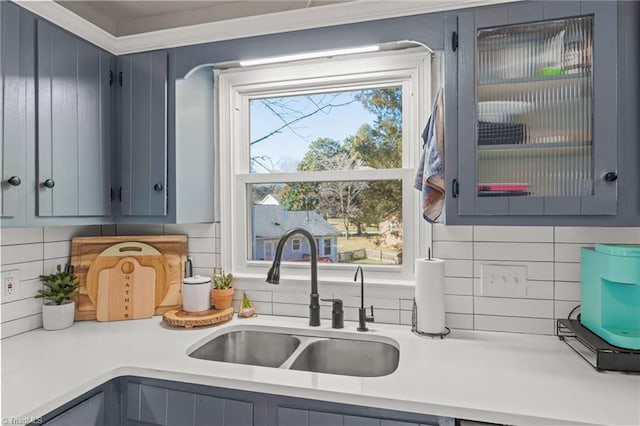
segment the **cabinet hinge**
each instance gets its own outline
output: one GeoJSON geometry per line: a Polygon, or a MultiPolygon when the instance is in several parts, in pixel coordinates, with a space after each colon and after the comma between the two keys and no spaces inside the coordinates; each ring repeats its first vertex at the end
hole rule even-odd
{"type": "Polygon", "coordinates": [[[457,180],[458,179],[453,179],[452,184],[451,191],[452,189],[452,196],[453,198],[457,198],[459,194],[459,184],[457,180]]]}
{"type": "Polygon", "coordinates": [[[458,33],[457,31],[453,31],[451,37],[451,41],[452,49],[454,52],[457,51],[458,45],[458,33]]]}
{"type": "Polygon", "coordinates": [[[121,202],[122,200],[122,188],[121,186],[118,190],[118,201],[121,202]]]}
{"type": "Polygon", "coordinates": [[[115,199],[115,192],[114,188],[110,188],[110,199],[112,203],[115,199]]]}
{"type": "Polygon", "coordinates": [[[120,73],[119,71],[118,81],[119,79],[119,84],[122,88],[123,84],[123,75],[122,71],[120,73]]]}
{"type": "Polygon", "coordinates": [[[113,77],[113,72],[111,69],[109,72],[109,86],[112,86],[113,85],[113,81],[114,75],[113,77]]]}

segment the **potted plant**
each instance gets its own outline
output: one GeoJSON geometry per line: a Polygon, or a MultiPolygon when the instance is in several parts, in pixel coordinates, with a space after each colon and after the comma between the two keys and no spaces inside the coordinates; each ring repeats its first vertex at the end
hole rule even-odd
{"type": "Polygon", "coordinates": [[[234,291],[233,284],[233,276],[231,273],[225,274],[223,269],[221,273],[213,276],[212,303],[215,307],[216,310],[231,308],[234,291]]]}
{"type": "Polygon", "coordinates": [[[72,273],[68,270],[62,271],[61,266],[57,264],[57,272],[49,275],[42,275],[39,277],[46,289],[38,290],[37,298],[43,298],[48,300],[44,302],[42,314],[43,326],[44,330],[57,330],[67,328],[73,325],[75,309],[75,303],[72,299],[76,296],[79,285],[72,273]]]}

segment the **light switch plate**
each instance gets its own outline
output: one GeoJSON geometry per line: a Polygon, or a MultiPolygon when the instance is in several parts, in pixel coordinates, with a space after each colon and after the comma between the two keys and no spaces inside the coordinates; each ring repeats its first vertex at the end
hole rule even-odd
{"type": "Polygon", "coordinates": [[[526,266],[514,265],[497,265],[483,264],[481,267],[481,281],[480,296],[508,297],[526,297],[527,289],[527,282],[526,277],[527,273],[526,266]]]}

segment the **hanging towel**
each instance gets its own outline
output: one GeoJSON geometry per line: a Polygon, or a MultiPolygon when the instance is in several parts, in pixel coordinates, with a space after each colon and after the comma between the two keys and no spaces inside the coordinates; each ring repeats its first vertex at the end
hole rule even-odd
{"type": "Polygon", "coordinates": [[[443,117],[443,97],[441,88],[436,95],[432,109],[431,115],[422,135],[423,143],[422,152],[417,174],[415,180],[415,188],[422,192],[421,203],[422,214],[425,220],[432,223],[436,222],[441,215],[444,203],[444,140],[443,117]]]}

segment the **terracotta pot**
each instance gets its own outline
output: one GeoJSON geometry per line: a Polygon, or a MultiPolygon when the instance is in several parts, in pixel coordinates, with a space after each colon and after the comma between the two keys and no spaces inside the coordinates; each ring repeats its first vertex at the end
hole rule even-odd
{"type": "Polygon", "coordinates": [[[231,307],[232,303],[232,300],[234,292],[234,288],[232,287],[227,289],[213,289],[211,293],[212,299],[212,303],[215,307],[216,310],[225,309],[231,307]]]}
{"type": "Polygon", "coordinates": [[[46,330],[58,330],[67,328],[73,325],[75,310],[75,301],[67,301],[60,305],[45,303],[42,312],[43,328],[46,330]]]}

